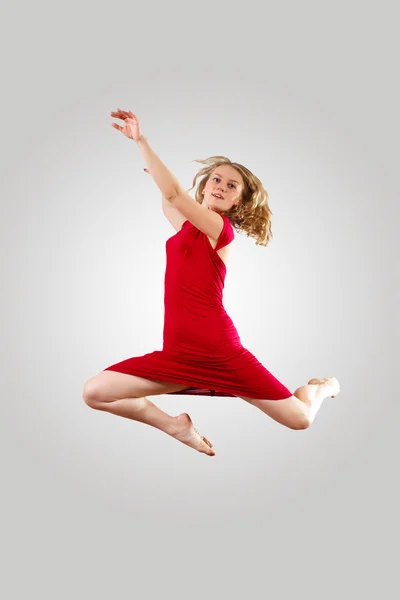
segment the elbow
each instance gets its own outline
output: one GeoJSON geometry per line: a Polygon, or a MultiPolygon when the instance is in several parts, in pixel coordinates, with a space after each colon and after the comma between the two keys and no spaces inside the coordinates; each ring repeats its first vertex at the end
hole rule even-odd
{"type": "Polygon", "coordinates": [[[163,196],[168,203],[172,205],[173,205],[175,199],[177,195],[176,192],[171,192],[169,193],[165,193],[163,196]]]}
{"type": "Polygon", "coordinates": [[[163,194],[163,196],[169,204],[174,205],[174,203],[178,195],[178,193],[176,189],[170,189],[170,190],[163,194]]]}
{"type": "Polygon", "coordinates": [[[171,205],[176,205],[174,204],[178,201],[179,203],[179,198],[183,195],[184,191],[180,183],[181,182],[176,181],[171,185],[169,187],[164,195],[166,199],[171,205]]]}

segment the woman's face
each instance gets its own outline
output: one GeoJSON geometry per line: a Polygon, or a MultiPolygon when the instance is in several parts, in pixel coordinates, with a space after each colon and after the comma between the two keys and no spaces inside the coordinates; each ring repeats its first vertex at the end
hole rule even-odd
{"type": "Polygon", "coordinates": [[[243,178],[239,171],[229,165],[220,165],[213,170],[202,192],[203,196],[203,202],[202,204],[213,210],[220,211],[227,211],[233,206],[240,203],[244,185],[243,178]]]}

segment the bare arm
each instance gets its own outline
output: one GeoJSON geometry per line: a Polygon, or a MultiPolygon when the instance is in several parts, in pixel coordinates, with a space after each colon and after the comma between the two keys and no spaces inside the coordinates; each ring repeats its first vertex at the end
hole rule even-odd
{"type": "Polygon", "coordinates": [[[176,190],[180,187],[180,183],[177,178],[173,175],[160,159],[150,146],[147,140],[144,136],[141,136],[136,142],[141,151],[147,167],[155,182],[159,188],[164,198],[168,201],[176,195],[176,190]]]}
{"type": "Polygon", "coordinates": [[[215,211],[207,209],[209,208],[200,204],[193,198],[179,185],[175,196],[169,199],[169,201],[174,209],[175,209],[194,225],[198,229],[214,240],[218,240],[219,237],[223,228],[224,222],[222,216],[215,211]]]}
{"type": "MultiPolygon", "coordinates": [[[[170,223],[177,232],[182,228],[183,223],[187,220],[185,216],[180,213],[177,209],[172,206],[171,202],[167,200],[163,195],[162,198],[162,209],[164,214],[170,223]]],[[[146,168],[143,170],[149,174],[150,174],[149,170],[146,168]]]]}
{"type": "Polygon", "coordinates": [[[200,204],[185,191],[178,180],[172,175],[161,161],[150,148],[145,139],[141,137],[136,142],[141,145],[141,149],[146,162],[154,165],[144,170],[151,174],[162,192],[162,207],[165,215],[176,230],[179,231],[186,220],[190,221],[193,225],[212,239],[217,240],[223,228],[224,222],[222,216],[200,204]],[[168,190],[164,193],[160,185],[157,181],[156,174],[151,169],[155,167],[158,171],[158,181],[161,182],[165,181],[165,189],[168,190]]]}
{"type": "Polygon", "coordinates": [[[180,231],[184,222],[187,220],[185,216],[180,213],[177,209],[173,207],[171,203],[162,196],[162,209],[164,214],[170,223],[176,231],[180,231]]]}
{"type": "Polygon", "coordinates": [[[162,193],[162,204],[164,213],[176,230],[178,231],[186,220],[190,221],[193,225],[212,239],[217,240],[223,228],[224,222],[222,216],[200,204],[185,191],[180,183],[166,167],[151,149],[145,137],[141,136],[136,140],[141,150],[148,167],[145,171],[149,172],[160,189],[162,193]]]}
{"type": "Polygon", "coordinates": [[[179,188],[180,184],[176,177],[170,172],[150,146],[146,138],[142,134],[138,118],[130,111],[125,111],[118,108],[118,110],[111,112],[111,116],[124,121],[123,126],[112,122],[113,127],[121,132],[127,137],[135,141],[141,151],[149,172],[152,176],[155,182],[159,188],[163,196],[168,201],[176,195],[177,188],[179,188]]]}

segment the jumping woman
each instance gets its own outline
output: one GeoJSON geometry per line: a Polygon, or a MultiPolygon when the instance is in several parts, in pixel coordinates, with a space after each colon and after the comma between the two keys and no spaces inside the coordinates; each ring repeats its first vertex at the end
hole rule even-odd
{"type": "Polygon", "coordinates": [[[292,392],[280,382],[242,345],[238,332],[223,306],[223,289],[230,252],[235,239],[235,230],[244,232],[256,240],[256,245],[266,246],[271,238],[271,211],[268,205],[268,195],[260,180],[244,166],[220,155],[197,161],[205,165],[193,179],[193,188],[198,177],[202,177],[194,197],[188,194],[151,148],[146,138],[142,135],[138,118],[132,112],[118,109],[110,115],[125,122],[122,126],[115,123],[111,125],[138,145],[150,175],[161,191],[163,212],[176,231],[166,242],[163,349],[124,360],[108,367],[86,382],[82,396],[88,406],[153,426],[191,447],[210,456],[216,455],[212,444],[196,430],[189,415],[169,416],[146,397],[161,394],[189,394],[238,397],[250,403],[281,424],[295,430],[305,429],[312,423],[325,398],[335,396],[341,391],[337,377],[314,378],[292,392]]]}

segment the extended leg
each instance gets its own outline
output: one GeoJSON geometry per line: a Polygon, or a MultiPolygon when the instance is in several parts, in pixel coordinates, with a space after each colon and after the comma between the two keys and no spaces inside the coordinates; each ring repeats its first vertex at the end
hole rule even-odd
{"type": "Polygon", "coordinates": [[[169,393],[183,389],[182,385],[163,382],[154,382],[128,375],[108,371],[104,371],[86,383],[83,394],[84,402],[92,408],[144,423],[157,428],[185,444],[199,451],[209,455],[216,455],[211,443],[195,429],[189,415],[185,413],[175,417],[166,413],[144,396],[139,396],[135,394],[145,391],[150,395],[156,394],[169,393]],[[129,393],[133,394],[133,397],[120,397],[129,393]]]}
{"type": "Polygon", "coordinates": [[[339,381],[334,377],[321,379],[315,378],[310,380],[307,385],[303,385],[295,390],[294,395],[286,399],[280,400],[262,400],[243,397],[242,398],[256,407],[279,423],[295,430],[306,429],[311,425],[324,399],[338,394],[340,390],[339,381]]]}

